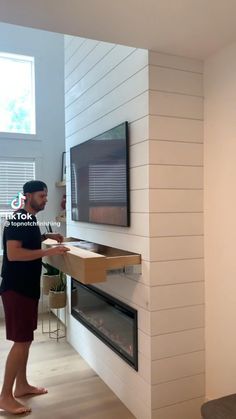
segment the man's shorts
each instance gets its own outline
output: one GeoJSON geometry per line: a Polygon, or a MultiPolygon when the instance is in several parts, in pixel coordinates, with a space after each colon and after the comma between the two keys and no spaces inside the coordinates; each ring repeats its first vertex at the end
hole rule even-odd
{"type": "Polygon", "coordinates": [[[34,330],[37,329],[38,305],[38,299],[34,299],[23,295],[11,290],[3,291],[1,295],[5,314],[6,334],[6,338],[15,342],[31,342],[34,338],[34,330]]]}

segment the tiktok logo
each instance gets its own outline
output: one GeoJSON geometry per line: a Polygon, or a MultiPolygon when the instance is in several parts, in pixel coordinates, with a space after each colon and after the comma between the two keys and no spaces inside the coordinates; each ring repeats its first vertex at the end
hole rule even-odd
{"type": "Polygon", "coordinates": [[[24,200],[27,198],[20,192],[18,192],[17,197],[12,200],[11,203],[11,208],[15,210],[21,209],[23,207],[24,203],[24,200]]]}

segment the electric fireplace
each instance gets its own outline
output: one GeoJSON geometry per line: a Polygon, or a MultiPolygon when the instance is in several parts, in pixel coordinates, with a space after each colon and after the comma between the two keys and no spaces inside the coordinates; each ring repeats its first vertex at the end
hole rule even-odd
{"type": "Polygon", "coordinates": [[[108,346],[136,370],[138,370],[138,350],[137,327],[137,311],[131,307],[110,295],[102,291],[91,285],[85,285],[71,278],[71,315],[78,320],[108,346]]]}

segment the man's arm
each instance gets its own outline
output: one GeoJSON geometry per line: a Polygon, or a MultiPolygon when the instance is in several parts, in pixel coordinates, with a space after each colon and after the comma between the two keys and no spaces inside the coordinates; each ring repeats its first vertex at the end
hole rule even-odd
{"type": "Polygon", "coordinates": [[[7,240],[7,256],[9,261],[29,261],[41,258],[45,256],[64,254],[66,252],[71,249],[64,246],[59,246],[59,245],[51,248],[45,249],[35,249],[37,250],[26,249],[22,247],[22,243],[21,241],[13,240],[7,240]]]}

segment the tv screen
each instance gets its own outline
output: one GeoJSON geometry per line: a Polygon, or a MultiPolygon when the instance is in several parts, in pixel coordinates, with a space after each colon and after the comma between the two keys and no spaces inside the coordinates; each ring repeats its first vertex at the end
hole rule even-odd
{"type": "Polygon", "coordinates": [[[130,226],[129,195],[129,175],[128,168],[129,164],[128,153],[128,123],[125,122],[89,140],[75,146],[70,149],[71,175],[71,202],[72,220],[95,223],[123,226],[130,226]]]}

